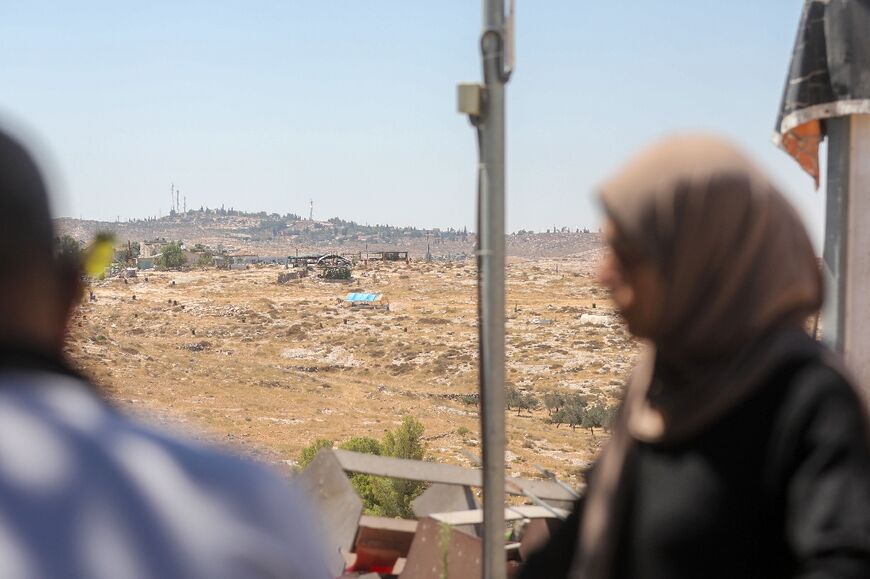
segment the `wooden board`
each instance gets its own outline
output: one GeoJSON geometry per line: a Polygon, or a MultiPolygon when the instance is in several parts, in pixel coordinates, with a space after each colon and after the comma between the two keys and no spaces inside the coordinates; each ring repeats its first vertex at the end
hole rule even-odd
{"type": "Polygon", "coordinates": [[[480,577],[482,569],[482,543],[480,539],[449,528],[429,517],[425,517],[421,520],[407,559],[399,579],[467,579],[480,577]],[[446,562],[447,570],[443,569],[446,562]]]}

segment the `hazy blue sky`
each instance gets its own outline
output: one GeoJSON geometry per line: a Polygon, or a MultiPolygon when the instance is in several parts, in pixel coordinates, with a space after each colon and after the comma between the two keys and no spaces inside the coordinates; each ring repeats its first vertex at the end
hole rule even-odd
{"type": "MultiPolygon", "coordinates": [[[[108,219],[164,214],[169,210],[171,181],[187,196],[188,207],[219,206],[304,214],[313,197],[316,217],[340,216],[363,222],[449,227],[473,225],[476,151],[473,130],[455,110],[455,84],[479,79],[480,2],[473,0],[418,0],[78,1],[2,0],[0,10],[0,120],[38,144],[58,196],[56,214],[108,219]]],[[[508,92],[509,229],[597,226],[593,188],[632,152],[655,137],[675,130],[707,129],[728,135],[749,149],[796,201],[818,236],[824,200],[798,166],[769,142],[801,7],[801,0],[729,0],[582,2],[574,0],[517,0],[517,68],[508,92]]]]}

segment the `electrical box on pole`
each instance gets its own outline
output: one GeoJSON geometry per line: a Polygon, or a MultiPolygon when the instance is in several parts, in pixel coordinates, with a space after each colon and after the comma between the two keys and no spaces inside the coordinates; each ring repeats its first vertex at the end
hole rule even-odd
{"type": "Polygon", "coordinates": [[[486,87],[476,83],[463,83],[458,86],[457,97],[457,106],[458,112],[465,114],[471,117],[480,117],[483,110],[483,95],[486,87]]]}

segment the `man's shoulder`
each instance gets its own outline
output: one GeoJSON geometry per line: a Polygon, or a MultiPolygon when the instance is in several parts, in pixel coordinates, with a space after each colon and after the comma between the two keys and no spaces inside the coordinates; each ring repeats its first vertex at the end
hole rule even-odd
{"type": "MultiPolygon", "coordinates": [[[[55,521],[52,527],[59,547],[76,537],[96,541],[106,533],[82,533],[76,521],[111,521],[105,532],[128,541],[124,546],[144,561],[160,561],[168,570],[154,576],[233,577],[324,577],[313,519],[304,499],[284,477],[252,461],[182,436],[168,434],[116,411],[98,397],[87,383],[62,376],[31,373],[0,377],[0,507],[14,505],[22,524],[22,541],[36,549],[46,548],[38,535],[29,535],[26,522],[41,517],[55,521]],[[169,558],[165,546],[167,542],[175,548],[176,559],[169,558]],[[80,514],[63,518],[59,512],[72,509],[80,514]],[[187,566],[197,572],[178,572],[187,566]]],[[[58,559],[59,569],[69,562],[58,559]]]]}
{"type": "Polygon", "coordinates": [[[0,416],[41,431],[47,436],[53,433],[64,440],[68,451],[93,451],[117,458],[135,457],[135,463],[154,461],[153,467],[168,467],[172,463],[203,482],[238,484],[253,479],[276,477],[269,469],[229,451],[212,447],[176,429],[164,429],[121,413],[95,393],[91,385],[75,378],[49,374],[29,373],[0,376],[0,416]]]}
{"type": "Polygon", "coordinates": [[[38,373],[0,376],[0,435],[6,429],[16,442],[17,452],[35,463],[40,463],[40,457],[63,456],[69,468],[80,471],[68,480],[93,480],[103,477],[115,477],[122,472],[123,478],[146,490],[153,486],[166,490],[174,485],[205,489],[212,496],[233,504],[242,504],[249,509],[258,506],[258,493],[277,486],[286,491],[289,482],[267,467],[225,449],[215,448],[175,429],[157,426],[125,415],[100,398],[89,383],[70,377],[38,373]]]}

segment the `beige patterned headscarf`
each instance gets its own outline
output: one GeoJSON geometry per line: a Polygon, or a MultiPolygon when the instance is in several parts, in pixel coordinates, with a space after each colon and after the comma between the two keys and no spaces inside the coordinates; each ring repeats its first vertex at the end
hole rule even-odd
{"type": "Polygon", "coordinates": [[[654,331],[629,382],[619,419],[591,478],[571,578],[600,579],[610,577],[624,501],[625,465],[637,442],[680,442],[691,438],[761,386],[768,374],[794,355],[794,337],[804,320],[821,306],[822,284],[813,247],[797,213],[754,164],[731,144],[715,137],[696,135],[671,137],[642,152],[601,189],[601,201],[615,226],[619,243],[633,248],[659,269],[666,287],[654,331]]]}

